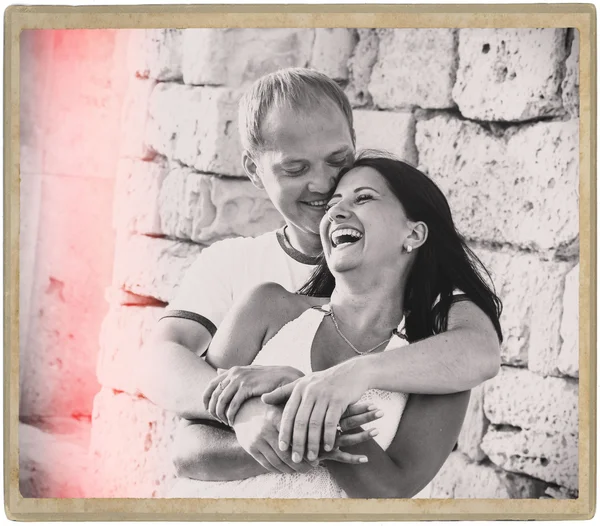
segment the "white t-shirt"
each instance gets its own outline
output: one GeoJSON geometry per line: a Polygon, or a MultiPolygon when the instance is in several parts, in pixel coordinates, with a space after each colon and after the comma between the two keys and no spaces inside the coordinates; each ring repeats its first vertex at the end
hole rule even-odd
{"type": "Polygon", "coordinates": [[[240,297],[254,287],[267,282],[274,282],[293,292],[303,287],[315,268],[316,258],[307,256],[297,251],[287,243],[282,228],[253,238],[237,238],[222,240],[203,250],[188,270],[174,298],[169,305],[163,317],[182,317],[201,322],[213,335],[236,299],[240,297]]]}

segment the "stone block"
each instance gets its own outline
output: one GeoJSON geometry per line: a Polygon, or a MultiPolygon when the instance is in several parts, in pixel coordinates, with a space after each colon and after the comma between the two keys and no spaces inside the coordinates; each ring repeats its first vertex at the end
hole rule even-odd
{"type": "Polygon", "coordinates": [[[445,115],[440,115],[416,124],[416,142],[421,168],[431,176],[448,198],[457,227],[467,238],[510,244],[537,251],[557,250],[574,242],[579,234],[579,136],[578,121],[556,122],[541,122],[521,127],[511,126],[498,135],[478,124],[445,115]]]}
{"type": "Polygon", "coordinates": [[[44,91],[46,83],[51,77],[55,33],[51,31],[47,32],[30,29],[25,29],[20,32],[19,73],[19,174],[42,173],[44,152],[43,147],[44,134],[47,120],[44,116],[49,109],[41,95],[44,91]]]}
{"type": "Polygon", "coordinates": [[[241,154],[242,150],[237,129],[237,107],[238,95],[226,88],[204,87],[193,87],[177,84],[160,83],[154,88],[150,101],[146,141],[149,146],[162,155],[203,172],[216,173],[222,175],[245,176],[241,164],[241,154]]]}
{"type": "Polygon", "coordinates": [[[572,118],[579,118],[580,98],[579,94],[580,42],[579,30],[576,28],[568,30],[572,39],[570,49],[570,53],[566,61],[566,69],[565,76],[561,85],[562,100],[564,108],[572,118]]]}
{"type": "Polygon", "coordinates": [[[119,163],[116,180],[113,219],[114,228],[120,232],[139,233],[149,235],[162,235],[158,202],[161,185],[168,171],[167,162],[160,157],[156,162],[148,162],[131,159],[122,159],[119,163]]]}
{"type": "Polygon", "coordinates": [[[354,30],[345,28],[318,28],[314,30],[314,41],[310,66],[336,80],[341,81],[347,81],[349,76],[348,67],[348,62],[353,51],[357,38],[354,30]]]}
{"type": "Polygon", "coordinates": [[[86,483],[88,479],[88,456],[85,448],[62,436],[45,432],[33,426],[19,423],[18,429],[19,441],[19,490],[23,498],[86,498],[86,483]]]}
{"type": "Polygon", "coordinates": [[[452,95],[462,115],[470,119],[486,121],[521,121],[561,114],[563,110],[560,88],[564,75],[564,63],[567,51],[566,44],[567,29],[508,28],[498,29],[478,29],[460,29],[458,51],[460,60],[452,95]]]}
{"type": "Polygon", "coordinates": [[[282,217],[272,204],[263,190],[259,190],[248,180],[218,178],[200,174],[184,167],[172,169],[162,185],[158,202],[161,221],[161,230],[166,236],[188,239],[196,242],[205,243],[231,236],[255,236],[277,228],[283,224],[282,217]]]}
{"type": "Polygon", "coordinates": [[[188,29],[184,31],[183,75],[184,83],[194,85],[226,85],[232,87],[246,86],[263,75],[287,67],[305,67],[310,59],[314,37],[314,29],[292,28],[246,28],[206,29],[188,29]]]}
{"type": "Polygon", "coordinates": [[[37,116],[37,123],[42,131],[43,173],[48,174],[103,178],[113,181],[121,138],[120,113],[127,88],[125,69],[118,68],[116,63],[125,58],[119,53],[117,31],[104,29],[92,30],[74,30],[55,31],[48,74],[43,77],[43,69],[38,72],[38,104],[43,107],[37,116]]]}
{"type": "Polygon", "coordinates": [[[415,107],[435,109],[455,107],[452,97],[452,89],[455,80],[458,57],[456,50],[456,29],[378,29],[379,41],[378,58],[372,72],[369,88],[374,104],[380,108],[390,108],[415,107]]]}
{"type": "Polygon", "coordinates": [[[90,488],[90,497],[148,498],[165,496],[174,479],[174,471],[170,449],[178,419],[174,414],[162,410],[145,399],[133,397],[125,393],[115,394],[111,389],[102,389],[95,398],[92,420],[92,430],[90,450],[90,460],[93,484],[90,488]]]}
{"type": "Polygon", "coordinates": [[[145,362],[143,347],[147,342],[163,311],[161,307],[113,306],[103,321],[100,337],[100,347],[97,365],[97,374],[98,380],[102,386],[122,391],[134,395],[140,395],[139,385],[137,378],[138,373],[143,370],[145,362]]]}
{"type": "Polygon", "coordinates": [[[561,423],[557,423],[557,431],[553,433],[531,430],[498,429],[491,425],[482,443],[481,447],[495,464],[508,471],[522,473],[552,483],[565,486],[571,490],[578,490],[578,433],[563,433],[559,431],[561,423]]]}
{"type": "Polygon", "coordinates": [[[19,375],[20,379],[20,416],[50,416],[78,414],[89,414],[93,398],[98,389],[95,374],[95,364],[101,321],[108,309],[104,299],[105,286],[111,281],[113,268],[114,233],[110,221],[113,203],[113,180],[96,178],[44,175],[41,179],[39,208],[36,212],[34,259],[28,273],[21,276],[31,281],[23,286],[29,291],[28,334],[20,343],[19,375]]]}
{"type": "Polygon", "coordinates": [[[349,81],[345,91],[353,107],[371,106],[372,100],[369,90],[369,84],[373,67],[377,59],[379,44],[379,40],[375,29],[356,28],[357,42],[348,63],[349,81]]]}
{"type": "Polygon", "coordinates": [[[560,373],[570,376],[579,377],[579,263],[569,273],[565,279],[565,287],[562,305],[563,309],[560,331],[562,343],[557,361],[557,367],[560,373]]]}
{"type": "Polygon", "coordinates": [[[132,293],[157,299],[167,303],[173,298],[186,270],[200,253],[203,247],[196,244],[137,235],[118,240],[115,254],[114,277],[114,285],[132,293]]]}
{"type": "Polygon", "coordinates": [[[127,55],[128,69],[137,77],[154,79],[160,81],[182,80],[183,31],[179,29],[139,29],[132,31],[127,55]]]}
{"type": "Polygon", "coordinates": [[[560,284],[560,288],[553,292],[550,286],[541,290],[537,301],[552,302],[552,316],[548,318],[536,317],[530,341],[528,368],[533,371],[543,376],[551,375],[556,376],[564,375],[578,377],[579,364],[578,334],[579,330],[578,317],[579,306],[578,281],[578,266],[568,272],[560,284]],[[556,332],[557,326],[559,326],[558,341],[553,337],[552,344],[548,345],[547,334],[556,332]],[[558,292],[561,297],[556,297],[558,292]],[[556,320],[560,317],[560,321],[556,320]]]}
{"type": "Polygon", "coordinates": [[[481,384],[472,389],[466,414],[458,439],[458,451],[464,454],[470,459],[476,461],[481,461],[486,457],[485,453],[480,449],[480,444],[487,430],[489,423],[485,415],[483,408],[483,400],[484,384],[481,384]]]}
{"type": "Polygon", "coordinates": [[[144,79],[135,77],[130,80],[123,105],[121,118],[120,149],[120,155],[123,157],[129,157],[138,159],[151,160],[156,154],[145,142],[145,134],[148,118],[148,108],[151,95],[156,83],[155,79],[144,79]]]}
{"type": "Polygon", "coordinates": [[[529,360],[529,354],[543,348],[550,353],[557,353],[560,348],[560,325],[562,313],[561,307],[565,276],[572,267],[572,263],[561,261],[545,261],[535,254],[507,249],[493,250],[477,246],[471,247],[490,273],[497,294],[503,303],[503,309],[500,321],[503,332],[502,362],[511,365],[526,365],[529,360]]]}
{"type": "Polygon", "coordinates": [[[452,452],[432,482],[432,493],[431,498],[479,498],[518,499],[537,498],[543,493],[545,485],[535,480],[499,469],[492,466],[479,464],[471,461],[464,455],[458,452],[452,452]]]}
{"type": "Polygon", "coordinates": [[[385,112],[362,110],[355,110],[354,115],[354,125],[357,141],[357,150],[373,148],[386,151],[412,164],[417,164],[417,154],[414,142],[415,128],[415,121],[411,112],[385,112]]]}
{"type": "Polygon", "coordinates": [[[503,425],[550,434],[562,433],[576,435],[578,431],[578,386],[576,381],[571,379],[540,376],[525,369],[504,366],[496,377],[485,382],[484,401],[484,412],[492,424],[503,425]]]}
{"type": "Polygon", "coordinates": [[[509,471],[524,473],[550,483],[561,485],[573,490],[578,490],[578,386],[576,380],[550,377],[544,378],[527,370],[503,367],[499,375],[486,383],[484,395],[484,412],[492,424],[483,439],[480,447],[496,465],[509,471]]]}

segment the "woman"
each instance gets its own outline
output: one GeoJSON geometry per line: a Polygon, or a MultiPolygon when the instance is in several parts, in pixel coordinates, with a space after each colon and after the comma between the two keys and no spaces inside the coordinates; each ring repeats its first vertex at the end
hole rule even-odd
{"type": "MultiPolygon", "coordinates": [[[[414,495],[423,485],[400,491],[406,458],[406,433],[399,424],[408,396],[393,392],[384,374],[371,374],[378,369],[367,359],[385,355],[384,350],[392,338],[402,337],[411,342],[448,330],[448,314],[457,299],[473,302],[480,316],[488,316],[490,328],[502,340],[499,322],[500,302],[476,271],[474,257],[455,230],[447,202],[435,184],[421,172],[403,162],[384,157],[362,156],[342,176],[321,225],[324,260],[300,294],[292,294],[272,283],[257,288],[231,312],[221,326],[206,356],[210,364],[223,369],[253,363],[252,367],[237,367],[219,376],[206,387],[206,401],[210,411],[220,419],[229,421],[243,443],[247,408],[262,401],[255,398],[285,383],[293,394],[287,405],[298,411],[296,420],[313,422],[306,436],[293,436],[295,462],[301,462],[308,443],[308,462],[324,461],[306,473],[267,474],[245,482],[221,483],[222,494],[202,496],[306,496],[306,488],[317,488],[316,497],[378,497],[414,495]],[[378,437],[347,449],[360,457],[363,465],[343,464],[326,459],[334,449],[335,436],[329,430],[342,413],[333,396],[312,396],[312,405],[299,403],[305,393],[314,394],[312,386],[341,378],[354,387],[355,399],[374,404],[384,410],[384,415],[377,423],[378,437]]],[[[450,452],[459,432],[469,396],[459,396],[452,408],[454,418],[445,433],[434,439],[420,459],[429,481],[450,452]]],[[[288,449],[294,429],[281,427],[282,449],[288,449]]],[[[256,454],[254,458],[264,467],[268,466],[256,454]]],[[[441,397],[449,400],[458,396],[441,397]]]]}

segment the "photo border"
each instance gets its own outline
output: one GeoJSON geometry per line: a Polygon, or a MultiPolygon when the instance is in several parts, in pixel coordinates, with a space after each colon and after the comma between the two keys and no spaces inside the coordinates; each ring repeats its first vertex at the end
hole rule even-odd
{"type": "Polygon", "coordinates": [[[594,515],[596,491],[596,96],[596,10],[593,4],[395,5],[222,5],[84,6],[9,6],[5,12],[4,123],[4,328],[4,452],[5,510],[10,520],[125,520],[342,521],[538,519],[542,520],[589,519],[594,515]],[[292,499],[51,499],[23,498],[19,491],[18,426],[19,392],[19,213],[19,38],[23,29],[110,29],[159,28],[185,28],[200,27],[285,27],[492,28],[496,27],[577,28],[580,33],[580,222],[579,343],[579,498],[567,500],[541,499],[292,499]]]}

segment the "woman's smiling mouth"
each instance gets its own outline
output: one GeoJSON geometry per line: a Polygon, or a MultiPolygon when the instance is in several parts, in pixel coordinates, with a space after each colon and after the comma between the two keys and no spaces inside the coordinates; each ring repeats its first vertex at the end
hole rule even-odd
{"type": "Polygon", "coordinates": [[[345,228],[339,228],[332,232],[330,236],[332,247],[335,248],[355,243],[356,242],[363,238],[363,234],[359,231],[353,228],[343,227],[345,228]]]}

